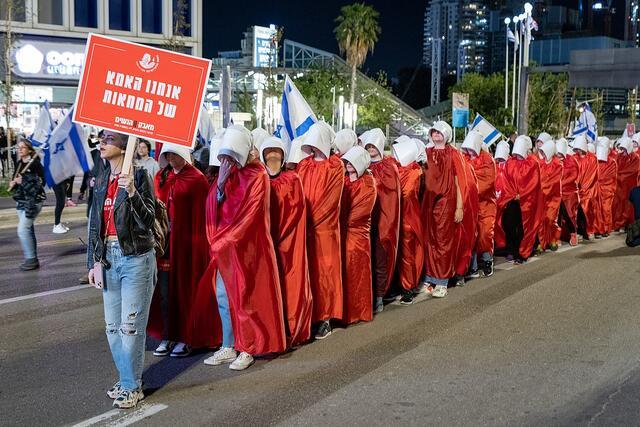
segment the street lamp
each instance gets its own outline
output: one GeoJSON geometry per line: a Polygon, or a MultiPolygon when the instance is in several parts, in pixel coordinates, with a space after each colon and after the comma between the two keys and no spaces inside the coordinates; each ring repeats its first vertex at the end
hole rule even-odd
{"type": "Polygon", "coordinates": [[[530,16],[533,9],[533,6],[528,2],[527,1],[524,5],[524,9],[526,14],[530,16]]]}
{"type": "Polygon", "coordinates": [[[504,104],[506,110],[508,107],[508,79],[509,57],[509,50],[508,45],[509,39],[508,35],[509,29],[509,25],[511,22],[511,18],[507,17],[503,20],[506,26],[505,47],[505,58],[506,56],[505,63],[505,99],[504,104]]]}

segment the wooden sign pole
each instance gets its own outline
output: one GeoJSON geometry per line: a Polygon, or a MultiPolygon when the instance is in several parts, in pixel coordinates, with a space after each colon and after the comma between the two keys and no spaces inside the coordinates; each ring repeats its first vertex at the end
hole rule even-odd
{"type": "Polygon", "coordinates": [[[125,156],[123,163],[122,172],[120,172],[124,175],[129,175],[132,171],[133,157],[135,153],[136,149],[136,140],[137,140],[136,136],[130,135],[129,134],[128,138],[125,156]]]}

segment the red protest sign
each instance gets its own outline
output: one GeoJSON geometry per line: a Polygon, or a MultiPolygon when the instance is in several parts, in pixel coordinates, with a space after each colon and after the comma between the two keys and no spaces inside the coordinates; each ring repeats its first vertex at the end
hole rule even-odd
{"type": "Polygon", "coordinates": [[[209,60],[89,33],[86,47],[85,60],[77,94],[73,121],[149,139],[186,146],[192,149],[211,64],[209,60]]]}

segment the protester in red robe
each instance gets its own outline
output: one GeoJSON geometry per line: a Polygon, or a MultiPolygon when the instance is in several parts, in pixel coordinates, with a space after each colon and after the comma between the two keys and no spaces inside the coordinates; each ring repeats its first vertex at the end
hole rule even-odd
{"type": "MultiPolygon", "coordinates": [[[[478,186],[477,178],[472,165],[468,162],[463,154],[464,168],[466,176],[467,189],[463,202],[465,214],[461,226],[461,234],[458,243],[457,254],[455,260],[455,286],[466,286],[465,277],[474,278],[480,277],[476,265],[472,265],[473,256],[477,239],[479,207],[478,186]]],[[[461,150],[469,156],[472,155],[467,147],[461,150]]],[[[478,134],[476,132],[469,137],[473,138],[478,134]]]]}
{"type": "Polygon", "coordinates": [[[599,214],[597,218],[596,237],[607,237],[612,230],[613,220],[613,202],[616,194],[617,178],[617,163],[614,156],[610,154],[610,141],[606,137],[596,146],[596,155],[598,162],[599,187],[600,205],[599,214]]]}
{"type": "Polygon", "coordinates": [[[210,245],[211,261],[205,277],[214,277],[217,302],[222,326],[222,347],[211,357],[205,360],[205,364],[218,365],[231,362],[230,370],[242,370],[248,368],[253,362],[253,355],[283,352],[286,346],[282,299],[278,278],[278,268],[270,228],[269,208],[270,194],[269,178],[263,165],[258,162],[246,163],[251,147],[251,133],[242,126],[232,125],[225,131],[218,155],[221,163],[218,179],[211,188],[207,201],[207,234],[210,245]]]}
{"type": "Polygon", "coordinates": [[[302,141],[302,149],[308,156],[298,163],[297,170],[302,181],[307,207],[307,248],[311,286],[313,299],[313,309],[312,322],[318,324],[315,339],[324,339],[332,333],[330,319],[342,319],[343,311],[343,298],[340,229],[339,217],[341,196],[344,184],[344,166],[339,157],[329,154],[334,133],[325,122],[316,122],[305,134],[302,141]]]}
{"type": "Polygon", "coordinates": [[[499,199],[505,195],[505,196],[511,192],[505,192],[505,187],[509,187],[506,183],[504,177],[504,171],[506,167],[506,162],[510,156],[510,145],[505,141],[501,141],[497,144],[494,158],[496,165],[496,177],[495,182],[496,204],[496,209],[494,231],[494,250],[497,249],[503,250],[506,246],[506,238],[502,224],[502,215],[506,204],[499,203],[499,199]]]}
{"type": "Polygon", "coordinates": [[[359,146],[354,146],[342,156],[346,169],[341,205],[340,229],[341,233],[343,296],[344,297],[342,322],[347,325],[361,321],[371,321],[373,317],[372,259],[371,240],[371,220],[376,198],[376,187],[375,180],[372,175],[367,169],[370,163],[370,155],[365,149],[359,146]]]}
{"type": "Polygon", "coordinates": [[[579,170],[578,169],[578,164],[572,152],[568,147],[566,139],[562,138],[556,141],[556,155],[562,164],[563,171],[562,174],[561,202],[558,221],[558,224],[561,229],[561,239],[569,242],[571,246],[577,246],[577,216],[579,203],[577,182],[579,170]]]}
{"type": "Polygon", "coordinates": [[[396,267],[396,275],[401,294],[400,303],[404,305],[412,305],[415,294],[419,289],[421,274],[424,267],[424,241],[420,198],[423,176],[423,169],[417,162],[420,152],[424,152],[424,146],[421,141],[401,135],[392,146],[392,153],[394,157],[400,164],[398,168],[401,186],[401,220],[398,253],[396,267]]]}
{"type": "Polygon", "coordinates": [[[584,136],[580,135],[573,140],[573,149],[578,166],[579,172],[577,180],[579,200],[578,221],[578,233],[582,232],[583,237],[587,240],[591,240],[595,239],[597,211],[599,207],[599,191],[598,162],[595,154],[589,152],[588,144],[584,136]]]}
{"type": "Polygon", "coordinates": [[[205,176],[191,164],[190,150],[165,143],[159,158],[160,170],[156,176],[154,186],[157,198],[165,204],[170,225],[166,250],[164,255],[157,258],[158,272],[158,281],[151,304],[148,331],[151,336],[163,340],[154,352],[155,356],[185,357],[191,353],[191,346],[201,344],[201,337],[196,336],[189,319],[198,283],[208,264],[208,247],[205,235],[205,202],[209,187],[205,176]]]}
{"type": "Polygon", "coordinates": [[[260,155],[269,175],[271,191],[270,206],[271,233],[275,248],[281,288],[288,347],[297,346],[309,340],[311,331],[312,300],[307,259],[306,238],[306,208],[301,180],[296,172],[283,170],[286,150],[281,140],[275,137],[268,137],[260,144],[260,155]]]}
{"type": "Polygon", "coordinates": [[[562,186],[562,174],[563,170],[561,161],[555,156],[556,152],[556,143],[552,140],[548,140],[542,144],[538,149],[538,158],[540,170],[541,189],[543,194],[544,202],[544,210],[542,223],[538,235],[539,242],[538,253],[542,252],[548,249],[555,252],[558,248],[558,244],[561,230],[557,221],[560,209],[562,198],[561,190],[562,186]]]}
{"type": "Polygon", "coordinates": [[[479,278],[479,267],[482,271],[484,276],[489,278],[493,273],[494,236],[496,213],[496,165],[494,160],[487,150],[482,137],[478,132],[469,132],[462,145],[462,149],[466,160],[473,168],[478,184],[478,195],[479,199],[477,231],[477,241],[472,256],[470,271],[470,276],[479,278]],[[480,258],[480,264],[478,260],[478,254],[480,258]]]}
{"type": "Polygon", "coordinates": [[[502,213],[502,225],[505,231],[507,247],[507,259],[511,260],[516,263],[521,263],[525,261],[531,256],[542,220],[544,203],[540,183],[540,171],[538,162],[533,155],[529,155],[532,145],[529,137],[521,135],[517,137],[512,151],[512,155],[507,161],[505,166],[501,193],[498,199],[498,211],[502,213]]]}
{"type": "Polygon", "coordinates": [[[464,160],[460,152],[450,145],[452,134],[452,128],[445,121],[437,121],[430,130],[429,135],[435,146],[427,149],[427,168],[425,178],[425,193],[423,201],[423,217],[425,221],[425,237],[426,281],[432,290],[432,297],[441,298],[446,296],[448,281],[455,276],[456,257],[458,253],[458,247],[462,234],[462,222],[465,214],[464,205],[467,189],[467,177],[464,160]]]}
{"type": "Polygon", "coordinates": [[[371,164],[370,169],[375,179],[377,190],[377,196],[372,218],[372,225],[373,277],[375,292],[375,302],[374,313],[383,312],[383,298],[389,289],[394,273],[398,247],[400,223],[400,209],[401,187],[397,161],[392,157],[384,157],[384,148],[386,140],[385,134],[378,127],[365,132],[359,137],[361,144],[369,153],[371,157],[371,164]]]}
{"type": "Polygon", "coordinates": [[[616,193],[613,205],[613,230],[623,230],[626,226],[634,221],[634,213],[633,206],[629,200],[629,196],[632,189],[638,185],[639,174],[640,170],[640,156],[633,151],[632,141],[627,137],[623,137],[618,140],[619,153],[617,157],[617,166],[618,164],[616,193]]]}

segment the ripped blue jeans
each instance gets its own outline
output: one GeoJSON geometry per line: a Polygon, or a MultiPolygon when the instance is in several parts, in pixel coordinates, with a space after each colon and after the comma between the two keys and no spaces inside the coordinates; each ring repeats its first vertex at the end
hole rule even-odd
{"type": "Polygon", "coordinates": [[[106,333],[113,360],[119,373],[119,379],[123,390],[135,390],[141,388],[144,363],[146,332],[149,310],[157,275],[155,252],[151,250],[141,255],[124,256],[117,241],[107,241],[106,258],[111,264],[111,268],[105,271],[105,286],[103,290],[104,311],[106,327],[106,333]]]}

